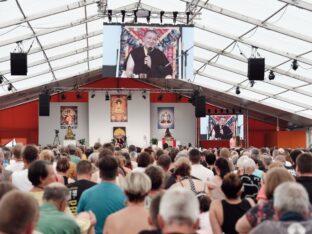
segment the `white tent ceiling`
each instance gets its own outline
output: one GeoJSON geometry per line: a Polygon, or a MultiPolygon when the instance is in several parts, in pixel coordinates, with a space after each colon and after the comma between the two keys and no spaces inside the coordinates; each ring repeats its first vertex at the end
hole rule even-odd
{"type": "MultiPolygon", "coordinates": [[[[195,79],[190,81],[207,88],[235,96],[236,87],[240,87],[241,93],[238,97],[312,119],[312,26],[312,1],[290,0],[263,0],[259,1],[241,0],[230,1],[226,0],[168,0],[164,1],[150,0],[133,1],[129,0],[100,0],[104,9],[122,10],[145,9],[156,11],[189,11],[201,13],[194,18],[195,32],[195,56],[194,69],[195,79]],[[247,58],[255,54],[265,57],[266,67],[265,81],[257,81],[252,88],[247,77],[247,58]],[[299,66],[297,70],[291,69],[291,63],[296,58],[299,66]],[[269,81],[268,76],[270,70],[274,71],[275,79],[269,81]]],[[[102,28],[103,22],[107,22],[107,18],[98,13],[98,5],[96,0],[55,0],[51,1],[45,0],[0,0],[0,74],[6,78],[0,85],[0,96],[4,96],[9,94],[56,81],[101,68],[102,64],[102,28]],[[28,51],[28,76],[10,76],[10,54],[17,46],[17,41],[21,41],[24,51],[28,51]],[[13,90],[8,92],[7,87],[9,83],[13,83],[13,90]]],[[[121,18],[115,15],[112,22],[121,22],[121,18]]],[[[152,18],[150,22],[159,23],[159,18],[152,18]]],[[[125,18],[128,22],[132,20],[132,15],[125,18]]],[[[173,19],[166,19],[165,22],[171,23],[173,19]]],[[[141,19],[144,24],[146,19],[141,19]]]]}

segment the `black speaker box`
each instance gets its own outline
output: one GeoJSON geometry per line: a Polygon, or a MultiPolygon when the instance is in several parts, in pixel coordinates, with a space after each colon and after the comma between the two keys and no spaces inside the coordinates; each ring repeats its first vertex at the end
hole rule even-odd
{"type": "Polygon", "coordinates": [[[39,116],[49,116],[50,112],[50,95],[48,94],[40,94],[39,97],[39,116]]]}
{"type": "Polygon", "coordinates": [[[248,79],[251,80],[264,80],[265,64],[265,59],[263,58],[249,58],[248,61],[248,79]]]}
{"type": "Polygon", "coordinates": [[[206,101],[205,96],[197,96],[195,100],[195,115],[197,118],[201,117],[205,117],[206,115],[206,101]]]}
{"type": "Polygon", "coordinates": [[[11,70],[11,75],[27,75],[27,54],[25,53],[12,53],[10,54],[11,70]]]}

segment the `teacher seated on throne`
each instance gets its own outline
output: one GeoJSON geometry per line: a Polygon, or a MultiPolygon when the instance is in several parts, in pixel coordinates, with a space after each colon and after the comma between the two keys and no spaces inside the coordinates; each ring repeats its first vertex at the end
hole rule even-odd
{"type": "Polygon", "coordinates": [[[65,140],[75,140],[75,135],[72,130],[72,127],[70,126],[68,126],[67,131],[65,136],[65,140]]]}

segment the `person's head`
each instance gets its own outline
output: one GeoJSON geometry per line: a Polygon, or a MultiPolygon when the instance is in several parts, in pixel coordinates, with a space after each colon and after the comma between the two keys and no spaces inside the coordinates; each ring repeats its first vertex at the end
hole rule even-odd
{"type": "Polygon", "coordinates": [[[221,157],[228,159],[230,156],[230,152],[228,148],[221,148],[219,155],[221,157]]]}
{"type": "Polygon", "coordinates": [[[284,182],[290,181],[294,181],[294,177],[284,168],[273,168],[272,170],[271,168],[265,176],[265,192],[267,199],[272,199],[275,188],[280,184],[284,182]]]}
{"type": "Polygon", "coordinates": [[[228,173],[223,179],[222,186],[221,184],[221,189],[223,192],[226,198],[230,199],[234,199],[238,198],[241,194],[243,185],[240,180],[239,176],[233,173],[228,173]]]}
{"type": "Polygon", "coordinates": [[[274,192],[274,206],[277,216],[280,218],[282,214],[289,212],[293,212],[306,216],[309,214],[309,207],[310,205],[309,198],[308,194],[306,190],[301,184],[294,182],[284,182],[277,187],[274,192]]]}
{"type": "Polygon", "coordinates": [[[159,212],[159,223],[162,230],[166,230],[167,226],[176,225],[186,228],[191,229],[190,233],[195,231],[198,226],[199,203],[195,195],[192,191],[182,188],[175,188],[166,191],[162,197],[159,212]]]}
{"type": "Polygon", "coordinates": [[[67,146],[68,154],[71,155],[75,155],[76,153],[76,146],[72,144],[70,144],[67,146]]]}
{"type": "Polygon", "coordinates": [[[213,153],[208,151],[204,151],[205,159],[207,163],[207,164],[211,166],[215,164],[216,159],[216,155],[213,153]]]}
{"type": "Polygon", "coordinates": [[[191,163],[188,158],[182,157],[183,158],[179,158],[174,164],[174,175],[182,177],[182,178],[186,176],[190,176],[191,172],[191,163]]]}
{"type": "Polygon", "coordinates": [[[100,142],[95,142],[97,143],[94,143],[93,149],[96,151],[98,151],[102,146],[100,142]]]}
{"type": "Polygon", "coordinates": [[[161,201],[162,195],[163,197],[163,192],[161,192],[156,195],[156,196],[152,198],[149,209],[149,214],[148,221],[149,225],[156,228],[156,229],[160,229],[160,226],[157,219],[159,213],[159,209],[161,201]]]}
{"type": "Polygon", "coordinates": [[[191,149],[189,152],[189,158],[192,164],[199,164],[200,162],[200,151],[197,149],[191,149]]]}
{"type": "Polygon", "coordinates": [[[169,169],[171,164],[171,160],[170,156],[164,154],[160,156],[157,161],[157,165],[163,168],[163,169],[166,173],[169,169]]]}
{"type": "Polygon", "coordinates": [[[164,171],[161,167],[153,165],[149,165],[145,170],[146,175],[147,174],[151,181],[151,190],[157,190],[161,189],[164,181],[165,175],[164,171]]]}
{"type": "Polygon", "coordinates": [[[201,193],[196,196],[199,202],[200,207],[200,211],[201,213],[208,212],[210,207],[211,201],[211,200],[208,195],[204,193],[201,193]]]}
{"type": "Polygon", "coordinates": [[[138,167],[142,167],[144,168],[148,166],[151,162],[151,158],[150,154],[146,152],[141,152],[143,153],[140,153],[137,159],[138,167]]]}
{"type": "Polygon", "coordinates": [[[32,185],[36,187],[36,186],[45,187],[49,184],[53,182],[55,182],[55,176],[53,168],[49,162],[41,160],[36,160],[30,164],[28,172],[28,178],[32,185]]]}
{"type": "Polygon", "coordinates": [[[296,160],[296,170],[298,174],[298,175],[311,174],[312,172],[312,155],[309,153],[303,153],[299,155],[296,160]]]}
{"type": "Polygon", "coordinates": [[[59,172],[63,173],[67,173],[68,169],[69,171],[70,166],[70,162],[68,158],[67,157],[64,157],[60,158],[57,162],[56,167],[56,171],[59,172]]]}
{"type": "Polygon", "coordinates": [[[31,234],[35,227],[38,220],[39,214],[39,210],[38,203],[34,197],[31,194],[15,190],[11,191],[4,195],[0,202],[0,232],[4,233],[17,234],[31,234]]]}
{"type": "Polygon", "coordinates": [[[46,149],[44,150],[42,150],[39,155],[39,159],[41,160],[48,161],[48,162],[53,163],[54,159],[54,154],[52,150],[46,149]]]}
{"type": "Polygon", "coordinates": [[[151,181],[149,177],[144,173],[138,172],[131,172],[126,175],[125,179],[121,184],[121,186],[124,190],[129,202],[136,203],[138,203],[143,202],[148,193],[151,189],[151,181]]]}
{"type": "Polygon", "coordinates": [[[163,144],[163,148],[164,150],[168,149],[169,145],[166,143],[163,144]]]}
{"type": "Polygon", "coordinates": [[[161,149],[157,149],[155,155],[155,160],[158,160],[159,157],[164,154],[164,151],[161,149]]]}
{"type": "Polygon", "coordinates": [[[251,151],[251,157],[255,159],[258,159],[260,155],[260,153],[259,149],[255,148],[252,148],[251,151]]]}
{"type": "Polygon", "coordinates": [[[175,148],[173,148],[169,151],[168,155],[170,156],[172,163],[175,159],[175,158],[179,152],[179,150],[175,148]]]}
{"type": "Polygon", "coordinates": [[[64,185],[60,183],[52,183],[45,187],[43,195],[43,200],[44,202],[48,202],[54,204],[59,211],[65,211],[65,209],[67,205],[67,200],[69,195],[69,191],[67,187],[64,185]]]}
{"type": "Polygon", "coordinates": [[[135,145],[129,145],[128,149],[130,153],[131,152],[136,152],[136,148],[135,145]]]}
{"type": "Polygon", "coordinates": [[[100,170],[100,176],[102,180],[106,180],[110,181],[115,180],[116,177],[118,173],[118,164],[117,159],[112,156],[105,156],[107,157],[103,157],[98,160],[98,166],[100,170]]]}
{"type": "Polygon", "coordinates": [[[226,118],[222,117],[221,117],[219,121],[220,125],[225,125],[226,123],[226,118]]]}
{"type": "Polygon", "coordinates": [[[108,149],[113,153],[114,153],[115,149],[112,143],[105,143],[102,148],[104,149],[108,149]]]}
{"type": "Polygon", "coordinates": [[[237,164],[238,169],[240,173],[241,174],[245,174],[249,175],[253,173],[253,172],[256,168],[256,164],[255,164],[254,160],[247,156],[242,156],[238,159],[237,164]]]}
{"type": "Polygon", "coordinates": [[[86,160],[82,160],[78,162],[77,167],[77,176],[83,176],[81,175],[90,176],[91,178],[92,174],[92,166],[91,162],[90,162],[86,160]]]}
{"type": "Polygon", "coordinates": [[[156,31],[152,30],[147,30],[149,31],[146,31],[143,38],[143,42],[144,46],[147,50],[149,48],[153,48],[157,45],[158,39],[158,35],[156,31]]]}
{"type": "Polygon", "coordinates": [[[29,164],[34,161],[38,159],[38,152],[39,154],[37,147],[33,145],[27,145],[23,148],[22,152],[22,156],[25,163],[29,164]]]}
{"type": "Polygon", "coordinates": [[[230,172],[231,172],[229,165],[229,163],[227,159],[223,158],[218,158],[215,163],[215,166],[217,174],[223,179],[226,174],[230,172]]]}
{"type": "Polygon", "coordinates": [[[22,158],[22,153],[23,145],[19,144],[18,144],[14,146],[12,150],[13,156],[14,159],[19,160],[22,158]]]}
{"type": "Polygon", "coordinates": [[[0,200],[1,200],[3,196],[7,193],[12,190],[16,190],[17,189],[12,183],[4,181],[3,181],[1,182],[0,183],[0,200]]]}

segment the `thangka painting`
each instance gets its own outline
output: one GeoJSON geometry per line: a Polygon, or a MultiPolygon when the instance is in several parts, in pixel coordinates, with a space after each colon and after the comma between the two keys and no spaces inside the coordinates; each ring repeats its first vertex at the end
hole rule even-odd
{"type": "Polygon", "coordinates": [[[122,148],[125,146],[126,142],[126,128],[124,127],[113,127],[113,138],[115,141],[115,146],[118,146],[122,148]]]}
{"type": "Polygon", "coordinates": [[[157,110],[158,125],[158,129],[165,129],[169,128],[170,129],[174,129],[174,107],[158,107],[157,110]]]}
{"type": "Polygon", "coordinates": [[[179,47],[181,35],[180,27],[168,26],[151,27],[141,26],[125,26],[122,28],[121,39],[120,59],[119,68],[119,76],[122,77],[145,78],[172,78],[174,79],[179,77],[179,64],[180,60],[179,51],[179,47]],[[146,60],[147,58],[151,60],[150,64],[146,60]]]}
{"type": "Polygon", "coordinates": [[[71,127],[72,128],[77,128],[78,126],[78,110],[77,106],[61,106],[60,109],[60,117],[61,129],[67,129],[70,125],[71,127]]]}
{"type": "Polygon", "coordinates": [[[126,122],[128,121],[127,102],[127,95],[111,95],[110,99],[111,101],[111,122],[126,122]]]}

